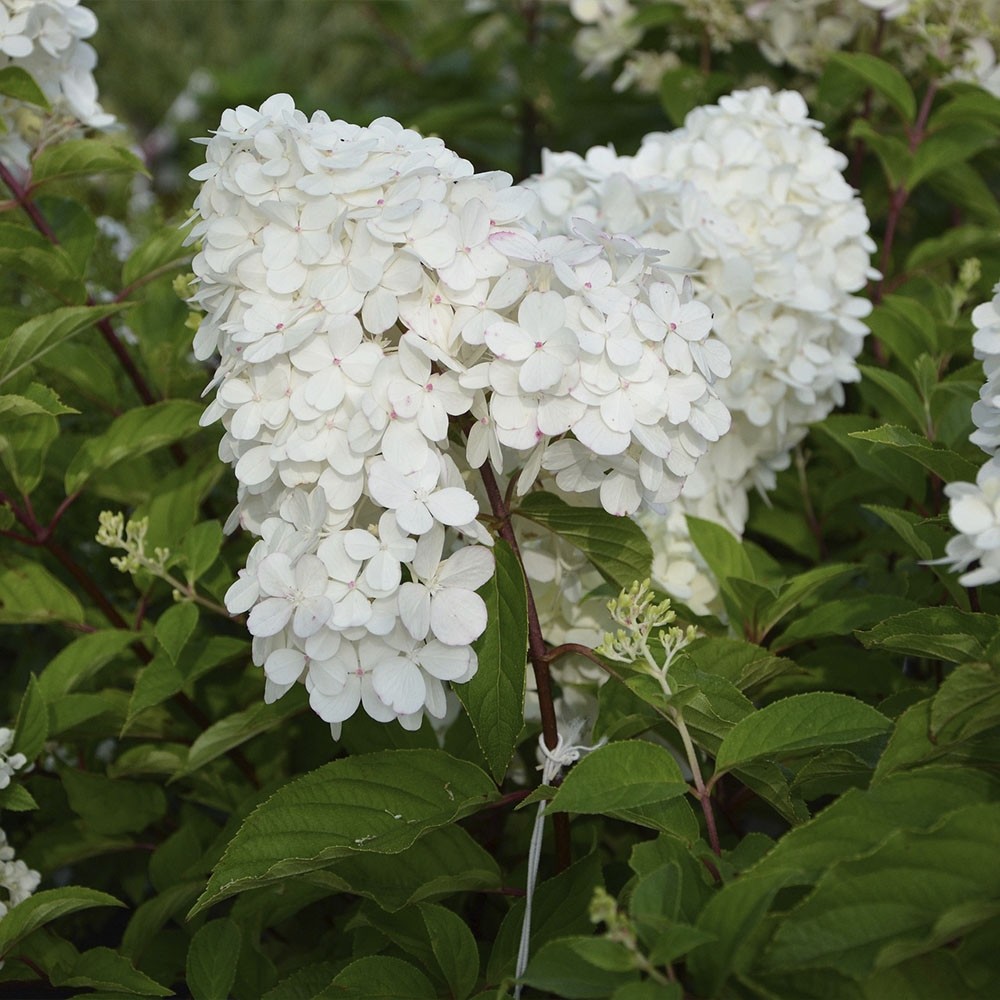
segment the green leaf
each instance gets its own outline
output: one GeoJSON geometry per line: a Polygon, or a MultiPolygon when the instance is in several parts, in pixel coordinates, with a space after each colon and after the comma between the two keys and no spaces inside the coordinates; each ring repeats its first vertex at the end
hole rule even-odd
{"type": "Polygon", "coordinates": [[[178,550],[187,571],[186,575],[192,583],[198,580],[208,571],[219,555],[223,540],[222,526],[216,520],[197,523],[186,533],[178,550]]]}
{"type": "Polygon", "coordinates": [[[599,508],[570,506],[556,496],[546,493],[533,493],[525,497],[513,512],[547,528],[564,538],[582,551],[606,580],[620,589],[628,589],[634,582],[649,579],[651,571],[652,551],[649,541],[636,523],[628,518],[616,517],[599,508]]]}
{"type": "Polygon", "coordinates": [[[92,989],[109,991],[116,997],[126,994],[133,997],[164,997],[174,995],[172,991],[136,969],[128,959],[107,947],[97,947],[79,954],[67,973],[52,977],[52,985],[63,987],[87,987],[92,989]]]}
{"type": "Polygon", "coordinates": [[[916,150],[913,162],[906,179],[906,188],[911,191],[926,179],[957,164],[965,162],[978,153],[994,145],[997,138],[997,132],[994,126],[970,122],[955,122],[929,135],[916,150]]]}
{"type": "Polygon", "coordinates": [[[527,601],[524,578],[518,558],[503,540],[495,542],[496,573],[478,592],[487,606],[488,622],[486,630],[474,645],[479,664],[477,672],[468,683],[452,685],[471,720],[480,747],[496,780],[502,780],[512,756],[524,722],[524,698],[528,636],[527,601]]]}
{"type": "Polygon", "coordinates": [[[458,1000],[464,1000],[472,991],[479,976],[480,960],[475,938],[463,919],[452,911],[435,904],[423,903],[418,907],[427,931],[431,947],[449,988],[451,996],[458,1000]]]}
{"type": "Polygon", "coordinates": [[[335,977],[324,995],[339,1000],[434,1000],[438,995],[432,985],[420,971],[401,959],[383,955],[374,955],[356,960],[335,977]]]}
{"type": "Polygon", "coordinates": [[[923,560],[931,559],[934,553],[931,547],[925,539],[921,538],[917,530],[923,519],[911,512],[896,508],[892,508],[881,505],[867,504],[864,509],[869,510],[891,527],[908,546],[914,554],[923,560]]]}
{"type": "Polygon", "coordinates": [[[929,607],[895,616],[865,631],[858,632],[857,636],[866,647],[879,647],[906,654],[957,663],[985,659],[985,651],[1000,629],[1000,616],[968,612],[950,607],[929,607]]]}
{"type": "Polygon", "coordinates": [[[885,391],[903,407],[912,419],[915,429],[922,430],[926,427],[929,416],[919,395],[911,383],[897,374],[887,369],[873,366],[861,365],[859,369],[863,377],[885,391]]]}
{"type": "Polygon", "coordinates": [[[14,946],[34,931],[59,917],[85,909],[100,906],[124,906],[121,902],[108,894],[84,887],[69,886],[61,888],[40,891],[10,909],[0,922],[0,957],[8,955],[14,946]]]}
{"type": "Polygon", "coordinates": [[[450,824],[426,833],[404,851],[391,854],[359,853],[328,863],[327,869],[302,876],[312,884],[328,887],[333,892],[349,892],[372,899],[383,909],[392,912],[423,901],[466,891],[498,890],[501,886],[501,874],[496,862],[462,827],[450,824]]]}
{"type": "Polygon", "coordinates": [[[31,675],[20,705],[14,729],[14,741],[11,748],[12,752],[19,752],[24,754],[28,761],[33,761],[41,751],[49,734],[49,719],[48,704],[36,677],[31,675]]]}
{"type": "Polygon", "coordinates": [[[137,285],[146,283],[185,266],[192,256],[192,251],[183,245],[188,233],[188,228],[165,226],[155,232],[136,249],[125,263],[122,270],[122,285],[129,292],[137,285]]]}
{"type": "Polygon", "coordinates": [[[644,741],[620,741],[602,746],[588,754],[570,770],[548,808],[553,812],[604,813],[614,814],[618,810],[658,803],[684,795],[689,790],[674,756],[665,748],[644,741]]]}
{"type": "Polygon", "coordinates": [[[44,93],[29,73],[19,66],[9,65],[0,70],[0,94],[11,98],[29,103],[41,108],[47,112],[51,110],[51,106],[44,93]]]}
{"type": "Polygon", "coordinates": [[[66,341],[98,322],[120,311],[123,307],[117,304],[98,306],[73,306],[61,308],[29,320],[19,326],[6,338],[0,351],[0,385],[14,377],[66,341]]]}
{"type": "Polygon", "coordinates": [[[142,903],[135,910],[123,934],[120,952],[135,962],[139,962],[148,948],[157,937],[170,919],[175,918],[180,920],[183,912],[197,896],[203,885],[203,880],[195,880],[172,886],[142,903]]]}
{"type": "MultiPolygon", "coordinates": [[[[87,294],[80,268],[64,247],[52,244],[39,235],[18,226],[0,223],[0,265],[6,271],[20,276],[37,285],[68,305],[83,307],[87,294]]],[[[5,377],[0,377],[0,382],[5,381],[5,377]]],[[[45,316],[37,316],[38,321],[45,316]]]]}
{"type": "Polygon", "coordinates": [[[686,519],[692,541],[716,577],[721,581],[734,577],[750,581],[756,580],[756,574],[747,551],[742,542],[724,527],[716,523],[688,515],[686,519]]]}
{"type": "Polygon", "coordinates": [[[200,430],[199,422],[202,406],[193,400],[170,400],[131,410],[114,420],[103,434],[87,439],[68,466],[65,477],[65,488],[68,494],[77,492],[96,472],[108,469],[124,459],[132,459],[191,436],[200,430]]]}
{"type": "Polygon", "coordinates": [[[199,613],[197,606],[190,602],[174,604],[162,614],[155,625],[154,633],[157,641],[166,653],[172,663],[176,664],[181,653],[193,634],[198,622],[199,613]]]}
{"type": "Polygon", "coordinates": [[[217,1000],[228,997],[235,979],[242,941],[242,936],[239,928],[231,919],[217,919],[204,924],[192,937],[187,954],[186,967],[186,983],[195,1000],[217,1000]]]}
{"type": "Polygon", "coordinates": [[[930,737],[935,743],[956,743],[971,738],[1000,724],[1000,668],[996,664],[970,663],[959,666],[947,676],[932,701],[930,737]]]}
{"type": "Polygon", "coordinates": [[[1000,912],[1000,868],[994,863],[1000,847],[1000,804],[979,802],[946,815],[936,827],[926,831],[899,830],[888,837],[871,854],[835,865],[819,882],[814,892],[778,928],[765,960],[772,969],[833,966],[857,979],[910,957],[942,946],[1000,912]]]}
{"type": "Polygon", "coordinates": [[[531,959],[523,977],[523,982],[548,994],[566,998],[607,998],[619,987],[639,979],[634,956],[622,943],[605,938],[577,936],[559,938],[544,945],[531,959]]]}
{"type": "Polygon", "coordinates": [[[768,633],[773,627],[802,603],[830,582],[858,572],[858,567],[847,564],[831,563],[794,576],[781,586],[775,599],[763,609],[763,620],[761,624],[764,634],[768,633]]]}
{"type": "Polygon", "coordinates": [[[123,714],[120,699],[126,693],[121,691],[110,692],[105,691],[98,693],[80,693],[64,695],[49,704],[49,738],[56,738],[99,717],[108,715],[112,717],[107,724],[110,730],[116,728],[123,714]]]}
{"type": "Polygon", "coordinates": [[[248,817],[226,850],[193,912],[198,912],[217,901],[250,888],[279,881],[290,876],[326,867],[331,862],[359,851],[390,855],[404,850],[425,833],[479,809],[497,798],[496,786],[481,769],[436,750],[383,751],[334,761],[282,787],[248,817]]]}
{"type": "Polygon", "coordinates": [[[970,218],[988,225],[1000,225],[1000,205],[995,194],[981,172],[969,163],[958,163],[947,171],[935,174],[928,181],[928,186],[932,188],[937,195],[964,212],[970,218]]]}
{"type": "Polygon", "coordinates": [[[324,962],[311,963],[282,978],[279,983],[262,996],[261,1000],[321,1000],[325,996],[331,996],[328,990],[334,977],[342,968],[343,962],[324,962]]]}
{"type": "MultiPolygon", "coordinates": [[[[11,394],[0,396],[0,420],[9,424],[29,416],[52,416],[50,409],[40,402],[23,395],[11,394]]],[[[79,412],[65,406],[61,412],[68,413],[79,412]]]]}
{"type": "Polygon", "coordinates": [[[897,136],[880,132],[868,119],[858,118],[852,124],[848,132],[848,137],[865,145],[876,155],[882,167],[887,181],[893,189],[900,187],[904,182],[911,169],[913,161],[913,154],[907,143],[897,136]]]}
{"type": "Polygon", "coordinates": [[[738,722],[723,738],[716,757],[716,773],[722,772],[763,757],[782,757],[811,748],[853,743],[879,735],[890,728],[890,721],[870,706],[846,695],[829,692],[812,692],[784,698],[757,711],[738,722]]]}
{"type": "Polygon", "coordinates": [[[935,353],[938,348],[938,320],[923,303],[899,294],[887,296],[877,308],[866,319],[866,323],[877,337],[910,369],[916,357],[926,352],[935,353]]]}
{"type": "Polygon", "coordinates": [[[94,676],[106,665],[136,641],[135,634],[124,630],[111,629],[83,635],[66,645],[46,666],[39,679],[39,687],[50,702],[71,692],[94,676]]]}
{"type": "Polygon", "coordinates": [[[161,787],[154,783],[110,779],[102,775],[65,768],[61,772],[62,781],[72,810],[80,816],[92,831],[109,836],[126,833],[137,833],[163,817],[167,810],[166,797],[161,787]]]}
{"type": "Polygon", "coordinates": [[[810,821],[786,833],[770,852],[750,871],[755,874],[781,870],[801,873],[804,880],[813,882],[836,861],[865,854],[884,841],[889,834],[898,829],[926,829],[936,824],[945,813],[996,796],[996,783],[990,776],[972,769],[942,766],[927,766],[915,771],[893,774],[864,791],[853,789],[846,792],[810,821]]]}
{"type": "Polygon", "coordinates": [[[99,173],[147,173],[141,160],[126,148],[113,145],[102,139],[76,139],[47,146],[33,161],[32,181],[35,188],[48,181],[99,173]]]}
{"type": "Polygon", "coordinates": [[[757,957],[769,929],[764,918],[777,892],[793,878],[787,871],[760,875],[749,874],[723,886],[709,900],[698,917],[696,927],[711,936],[712,940],[695,947],[688,956],[687,966],[699,995],[717,997],[730,976],[748,971],[757,957]]]}
{"type": "Polygon", "coordinates": [[[270,731],[304,710],[306,698],[302,690],[294,690],[277,702],[270,704],[258,703],[245,710],[230,715],[204,730],[191,746],[184,773],[190,774],[232,749],[265,732],[270,731]]]}
{"type": "MultiPolygon", "coordinates": [[[[596,853],[591,853],[555,876],[538,884],[533,901],[530,942],[531,952],[535,953],[547,942],[566,934],[586,934],[591,927],[589,908],[595,889],[604,885],[600,859],[596,853]]],[[[525,909],[525,901],[519,898],[507,912],[495,937],[486,972],[487,982],[497,982],[514,973],[525,909]]]]}
{"type": "Polygon", "coordinates": [[[130,697],[127,715],[121,732],[127,733],[142,712],[165,701],[183,688],[186,678],[179,668],[164,654],[154,656],[139,672],[130,697]]]}
{"type": "Polygon", "coordinates": [[[134,745],[125,750],[108,765],[108,775],[113,778],[134,777],[153,775],[163,775],[171,777],[181,771],[187,757],[188,747],[180,743],[157,742],[134,745]]]}
{"type": "Polygon", "coordinates": [[[684,989],[679,983],[660,984],[651,980],[644,980],[639,982],[628,983],[618,988],[611,996],[611,1000],[684,1000],[684,989]]]}
{"type": "Polygon", "coordinates": [[[907,125],[914,121],[916,113],[916,101],[912,89],[900,71],[894,66],[875,56],[862,53],[835,52],[830,57],[830,61],[854,74],[885,97],[907,125]]]}
{"type": "Polygon", "coordinates": [[[707,637],[699,639],[684,649],[683,656],[701,672],[723,678],[748,697],[754,697],[772,681],[779,677],[801,672],[800,668],[792,661],[773,655],[756,644],[727,637],[707,637]]]}
{"type": "Polygon", "coordinates": [[[0,810],[7,810],[17,812],[30,811],[38,808],[38,802],[23,785],[11,783],[5,788],[0,790],[0,810]]]}
{"type": "Polygon", "coordinates": [[[85,612],[75,595],[57,579],[37,560],[18,557],[13,555],[0,556],[0,624],[54,624],[63,623],[82,624],[85,620],[85,612]]]}
{"type": "Polygon", "coordinates": [[[56,416],[75,411],[63,405],[53,390],[38,383],[32,383],[25,391],[22,404],[17,408],[25,409],[25,404],[35,404],[34,412],[21,414],[13,420],[6,421],[0,439],[0,459],[22,494],[29,495],[35,490],[45,475],[48,450],[59,436],[59,426],[56,416]]]}
{"type": "Polygon", "coordinates": [[[958,481],[974,481],[978,470],[971,462],[937,442],[933,442],[902,427],[890,425],[884,425],[875,429],[852,432],[850,436],[896,449],[918,462],[947,482],[958,481]]]}
{"type": "MultiPolygon", "coordinates": [[[[904,267],[905,272],[914,271],[932,264],[947,263],[988,252],[1000,249],[1000,234],[995,229],[973,224],[968,224],[947,229],[943,234],[930,237],[919,242],[908,255],[904,267]]],[[[860,369],[867,375],[868,367],[860,369]]]]}
{"type": "Polygon", "coordinates": [[[891,616],[904,613],[917,607],[913,601],[889,595],[867,594],[862,596],[824,602],[804,616],[794,621],[772,641],[771,648],[776,652],[786,649],[798,643],[831,636],[843,636],[882,621],[891,616]]]}
{"type": "Polygon", "coordinates": [[[934,111],[928,122],[928,129],[934,131],[946,125],[958,122],[969,122],[978,123],[989,122],[1000,126],[1000,100],[991,93],[979,86],[969,86],[961,92],[949,95],[949,100],[934,111]]]}

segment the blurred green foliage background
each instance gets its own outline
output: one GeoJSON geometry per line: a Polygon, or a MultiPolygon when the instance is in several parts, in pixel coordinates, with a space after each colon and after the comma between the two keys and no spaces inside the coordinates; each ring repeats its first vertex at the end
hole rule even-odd
{"type": "Polygon", "coordinates": [[[542,147],[583,150],[592,144],[614,142],[624,153],[633,151],[644,132],[669,127],[656,102],[612,92],[608,79],[583,79],[570,47],[574,24],[562,5],[523,0],[468,5],[462,0],[91,0],[101,28],[92,41],[100,56],[96,73],[104,105],[133,127],[140,140],[153,136],[152,153],[161,189],[182,186],[171,167],[192,167],[202,152],[185,140],[204,134],[217,123],[222,110],[242,103],[256,106],[273,93],[288,91],[307,114],[320,107],[332,116],[363,124],[385,114],[425,133],[437,134],[479,169],[505,169],[519,178],[538,169],[542,147]],[[196,74],[207,74],[213,86],[192,119],[176,122],[176,142],[163,151],[155,148],[157,132],[171,115],[171,106],[196,74]]]}

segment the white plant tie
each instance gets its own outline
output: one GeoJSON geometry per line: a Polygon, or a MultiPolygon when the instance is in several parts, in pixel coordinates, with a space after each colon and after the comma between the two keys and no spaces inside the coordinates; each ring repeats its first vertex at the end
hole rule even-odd
{"type": "MultiPolygon", "coordinates": [[[[528,965],[533,896],[536,885],[542,845],[546,801],[539,802],[529,847],[526,886],[525,909],[515,971],[516,978],[520,979],[528,965]]],[[[608,741],[602,737],[594,746],[567,745],[561,733],[557,733],[556,745],[552,750],[547,747],[543,735],[539,737],[538,744],[543,760],[538,769],[542,771],[542,783],[549,786],[557,779],[563,769],[575,763],[584,755],[602,746],[608,741]]],[[[570,724],[570,728],[576,736],[583,728],[584,720],[580,719],[570,724]]],[[[514,992],[514,1000],[520,1000],[523,984],[517,983],[514,992]]]]}

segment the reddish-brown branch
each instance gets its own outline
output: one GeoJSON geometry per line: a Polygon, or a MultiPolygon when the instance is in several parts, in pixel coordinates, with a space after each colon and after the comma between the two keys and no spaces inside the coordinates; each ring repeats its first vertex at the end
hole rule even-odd
{"type": "MultiPolygon", "coordinates": [[[[531,588],[524,570],[523,561],[511,521],[510,510],[500,489],[490,463],[486,461],[480,471],[501,538],[510,546],[520,564],[525,584],[528,621],[528,656],[535,678],[544,742],[549,749],[555,750],[559,737],[546,648],[531,588]]],[[[556,870],[561,871],[569,867],[571,858],[568,814],[558,813],[553,816],[556,852],[556,870]]]]}

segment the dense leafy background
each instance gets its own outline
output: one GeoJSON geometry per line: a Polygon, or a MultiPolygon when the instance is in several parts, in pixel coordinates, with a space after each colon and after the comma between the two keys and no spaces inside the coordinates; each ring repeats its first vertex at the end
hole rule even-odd
{"type": "MultiPolygon", "coordinates": [[[[190,259],[176,232],[195,191],[184,175],[201,153],[186,140],[211,128],[223,108],[288,90],[299,104],[362,123],[384,113],[443,138],[480,168],[531,173],[544,146],[579,150],[612,140],[623,151],[756,71],[789,82],[744,46],[712,78],[689,66],[690,86],[665,86],[662,102],[613,93],[606,78],[580,80],[567,12],[553,5],[469,15],[460,3],[94,2],[102,99],[133,131],[55,148],[36,161],[30,201],[51,227],[51,241],[13,204],[0,217],[0,487],[10,503],[0,510],[1,709],[35,768],[0,793],[3,825],[21,857],[44,875],[42,889],[0,921],[0,990],[16,996],[407,997],[508,996],[523,913],[527,845],[535,807],[515,808],[533,786],[537,726],[521,725],[524,582],[508,551],[485,597],[494,617],[480,643],[481,673],[460,695],[468,710],[443,737],[352,719],[338,744],[296,693],[266,707],[244,628],[214,609],[245,558],[247,538],[221,536],[234,485],[216,456],[216,431],[198,428],[207,370],[191,360],[187,309],[173,285],[190,259]],[[170,548],[169,572],[202,603],[179,602],[154,574],[120,575],[93,539],[104,508],[149,518],[148,545],[170,548]],[[186,121],[168,110],[198,68],[215,83],[186,121]],[[139,242],[122,264],[94,215],[122,219],[139,242]],[[149,162],[146,199],[133,197],[141,164],[127,149],[135,141],[149,162]]],[[[816,427],[770,499],[754,498],[746,545],[704,521],[691,534],[721,584],[730,628],[711,620],[671,668],[671,699],[648,677],[620,665],[600,693],[596,732],[611,741],[571,771],[549,809],[570,816],[572,864],[562,871],[547,839],[534,911],[528,994],[570,997],[963,998],[1000,991],[997,766],[1000,755],[1000,600],[994,587],[970,594],[938,565],[949,531],[942,483],[972,479],[983,455],[966,441],[982,369],[971,357],[969,312],[1000,275],[1000,102],[967,84],[941,87],[924,122],[916,118],[929,81],[903,79],[885,63],[835,59],[811,91],[830,140],[854,156],[852,171],[881,241],[897,204],[894,245],[883,256],[862,383],[850,390],[847,408],[816,427]],[[676,761],[678,709],[701,755],[722,847],[713,855],[703,814],[676,761]],[[982,276],[958,282],[963,260],[979,258],[982,276]]],[[[520,515],[577,543],[616,587],[648,574],[649,553],[626,525],[531,495],[520,515]]]]}

